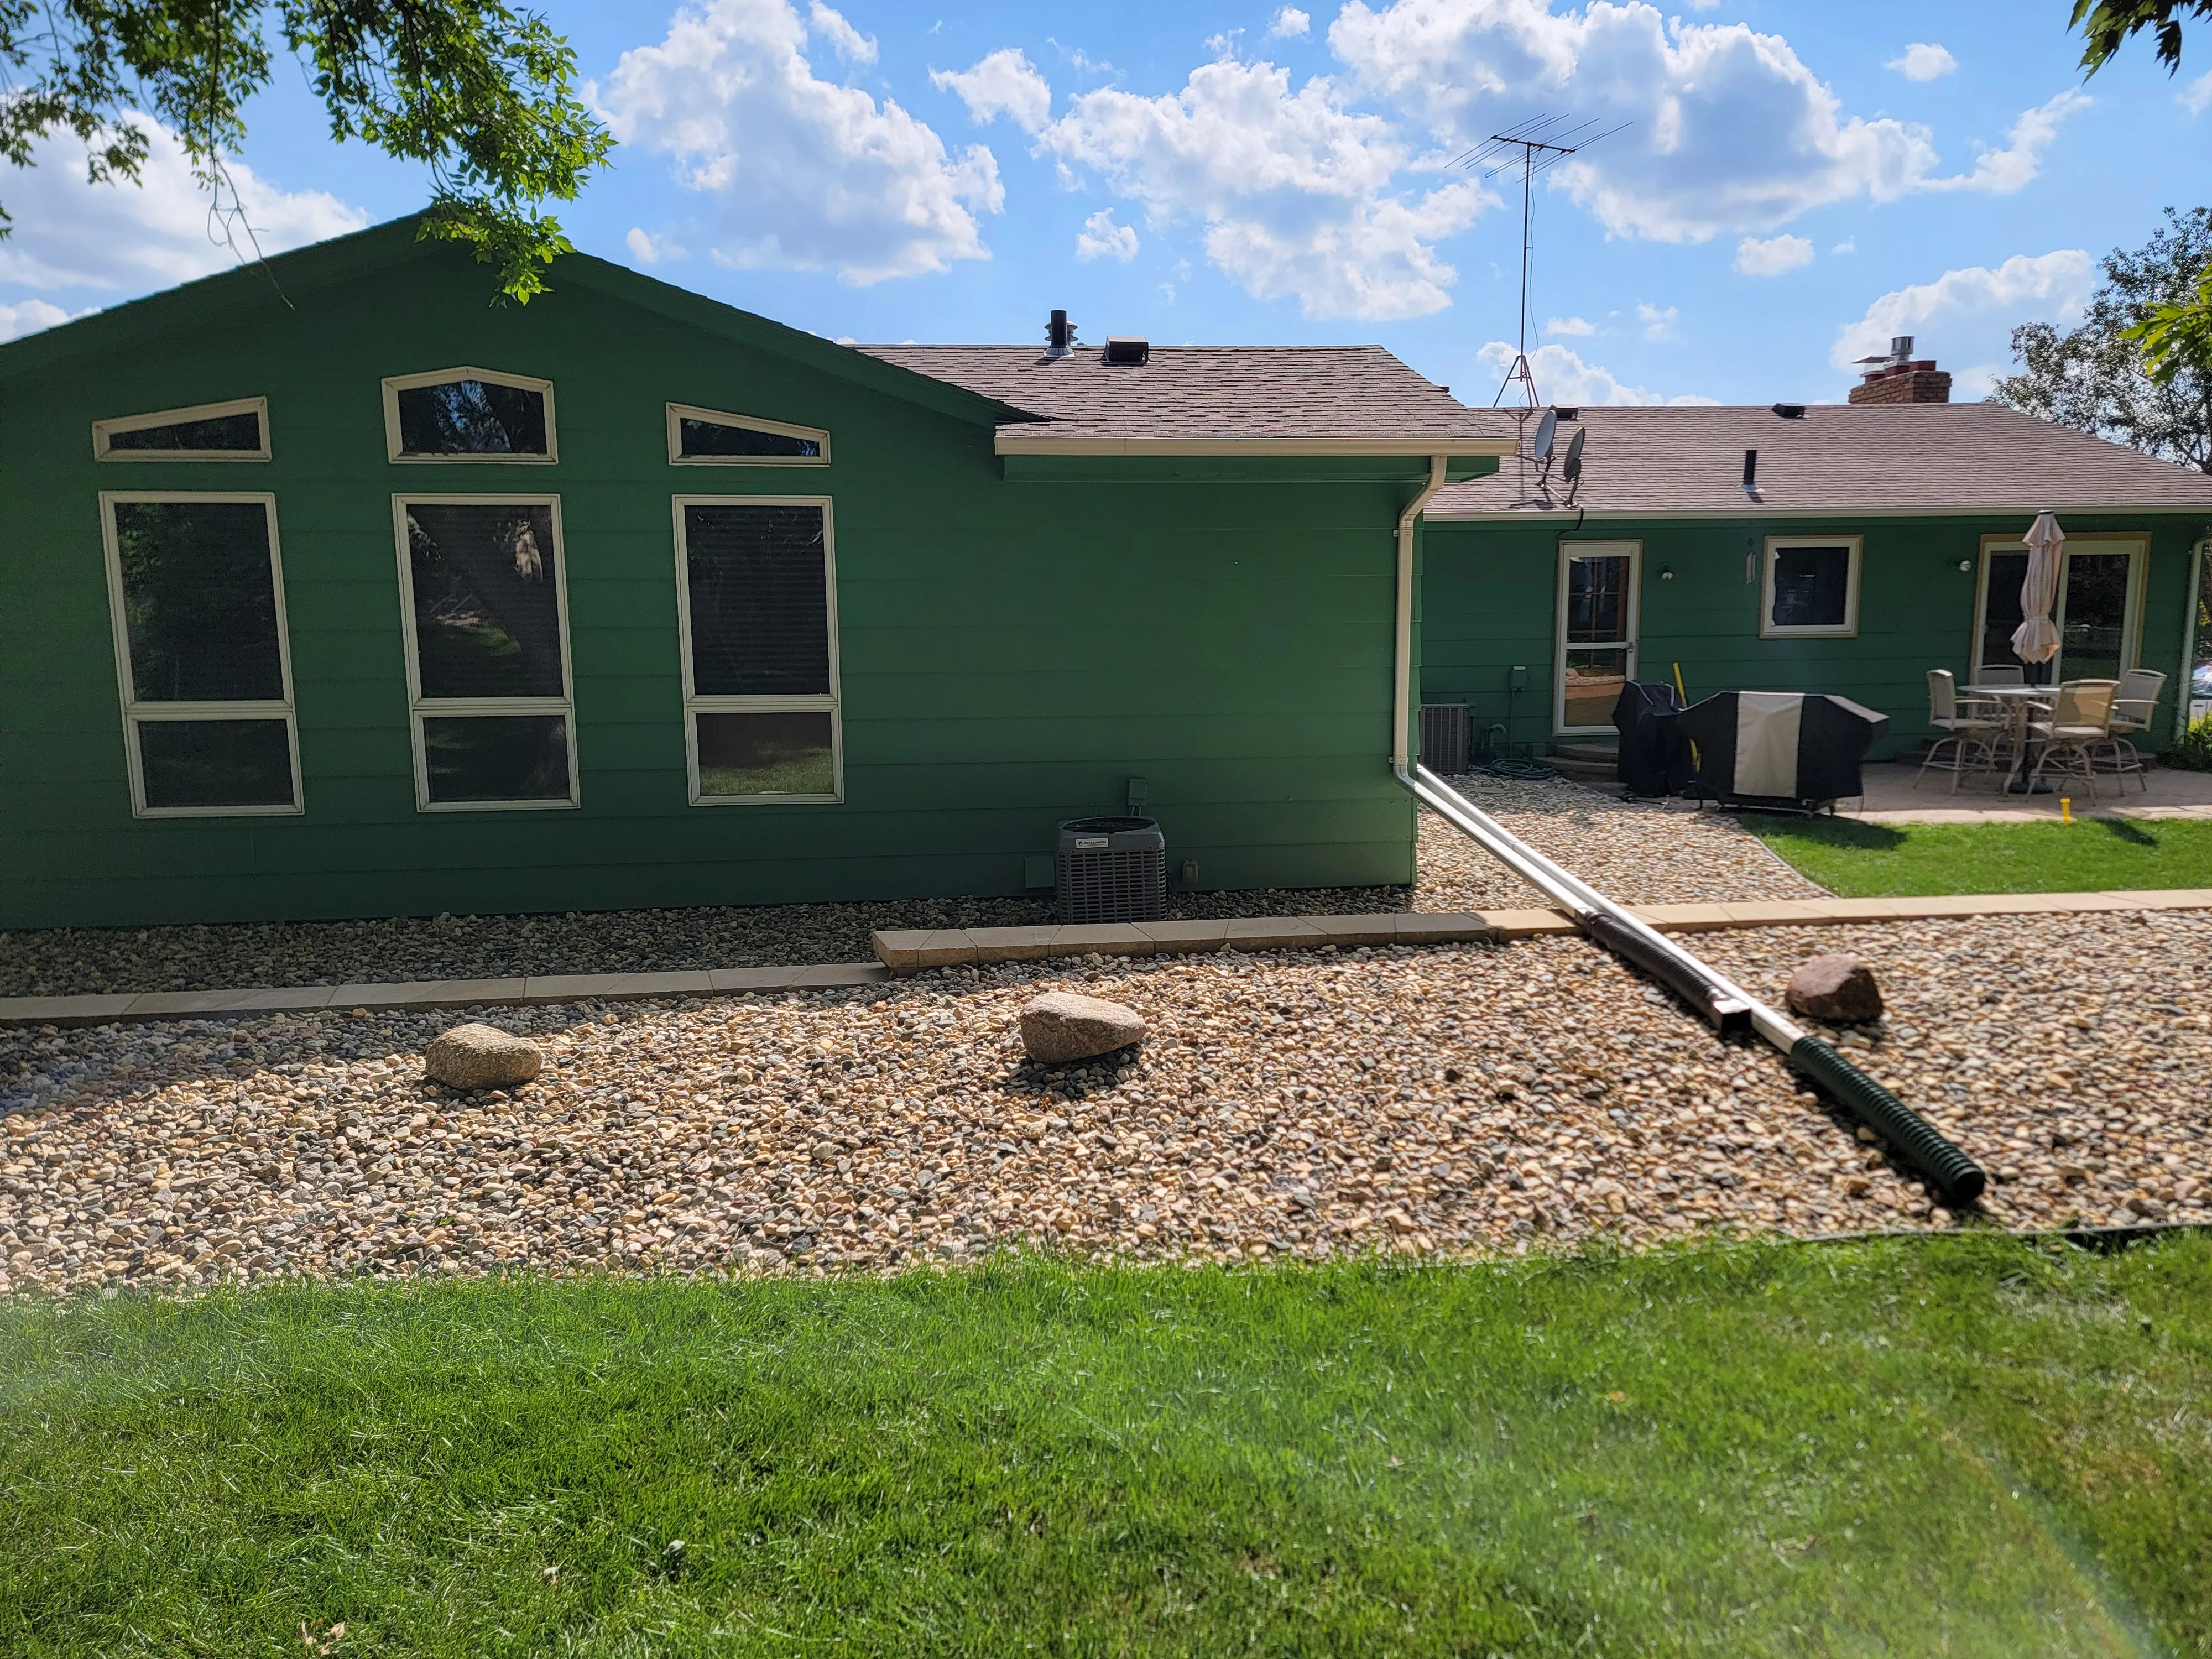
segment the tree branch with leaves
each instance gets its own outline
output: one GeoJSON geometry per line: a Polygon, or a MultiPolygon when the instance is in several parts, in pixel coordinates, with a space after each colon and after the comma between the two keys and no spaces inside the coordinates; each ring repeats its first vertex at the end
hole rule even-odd
{"type": "MultiPolygon", "coordinates": [[[[223,162],[246,142],[245,104],[270,82],[276,40],[306,61],[337,139],[359,138],[397,158],[427,165],[434,189],[419,234],[463,244],[498,270],[500,295],[524,301],[544,289],[544,268],[572,246],[543,203],[573,199],[612,147],[612,138],[575,95],[574,52],[540,15],[489,0],[0,0],[0,161],[27,167],[40,141],[65,132],[83,143],[93,183],[137,181],[150,149],[142,113],[171,128],[219,206],[228,183],[223,162]]],[[[0,204],[0,236],[10,228],[0,204]]]]}

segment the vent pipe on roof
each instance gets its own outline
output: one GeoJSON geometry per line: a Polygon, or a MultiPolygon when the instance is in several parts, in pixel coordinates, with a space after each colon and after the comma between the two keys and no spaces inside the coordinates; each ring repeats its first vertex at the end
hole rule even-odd
{"type": "Polygon", "coordinates": [[[1741,486],[1744,492],[1756,499],[1758,495],[1757,471],[1759,451],[1755,448],[1747,448],[1744,453],[1741,486]]]}
{"type": "Polygon", "coordinates": [[[1055,359],[1067,356],[1074,345],[1076,326],[1071,323],[1066,309],[1055,308],[1049,313],[1048,329],[1048,346],[1047,357],[1055,359]]]}

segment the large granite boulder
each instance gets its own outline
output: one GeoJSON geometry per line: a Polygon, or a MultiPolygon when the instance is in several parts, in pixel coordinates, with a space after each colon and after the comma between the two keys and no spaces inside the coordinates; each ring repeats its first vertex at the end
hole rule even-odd
{"type": "Polygon", "coordinates": [[[471,1089],[507,1086],[535,1079],[541,1069],[542,1057],[536,1045],[526,1038],[481,1024],[468,1024],[446,1032],[433,1041],[425,1054],[425,1070],[432,1079],[454,1088],[471,1089]]]}
{"type": "Polygon", "coordinates": [[[1784,996],[1790,1007],[1802,1014],[1836,1024],[1859,1024],[1880,1019],[1885,1006],[1872,968],[1859,958],[1847,954],[1824,954],[1808,960],[1790,976],[1784,996]]]}
{"type": "Polygon", "coordinates": [[[1019,1024],[1025,1052],[1031,1060],[1045,1064],[1064,1064],[1110,1053],[1141,1042],[1146,1032],[1142,1015],[1122,1005],[1073,994],[1055,992],[1033,998],[1020,1012],[1019,1024]]]}

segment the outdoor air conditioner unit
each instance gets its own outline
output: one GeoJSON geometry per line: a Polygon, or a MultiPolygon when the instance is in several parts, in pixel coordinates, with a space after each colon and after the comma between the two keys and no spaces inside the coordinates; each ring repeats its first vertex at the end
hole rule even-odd
{"type": "Polygon", "coordinates": [[[1060,921],[1068,924],[1158,921],[1166,917],[1167,884],[1164,836],[1156,821],[1148,818],[1107,817],[1072,820],[1060,824],[1055,862],[1055,891],[1060,921]]]}
{"type": "Polygon", "coordinates": [[[1470,762],[1470,712],[1463,702],[1420,706],[1419,731],[1420,761],[1425,768],[1441,775],[1457,775],[1468,772],[1470,762]]]}

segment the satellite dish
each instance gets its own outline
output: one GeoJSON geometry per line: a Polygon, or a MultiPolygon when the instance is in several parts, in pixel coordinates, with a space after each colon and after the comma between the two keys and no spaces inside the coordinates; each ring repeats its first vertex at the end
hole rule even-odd
{"type": "Polygon", "coordinates": [[[1541,463],[1549,463],[1553,454],[1559,418],[1556,409],[1547,409],[1540,418],[1530,453],[1531,458],[1541,463]]]}
{"type": "Polygon", "coordinates": [[[1583,454],[1587,432],[1586,427],[1577,429],[1570,442],[1564,465],[1563,476],[1571,485],[1579,479],[1583,471],[1583,454]]]}

